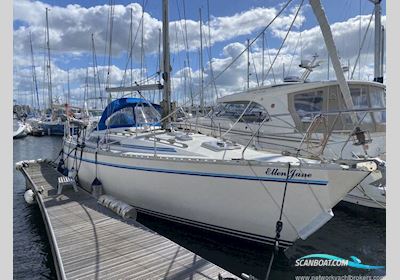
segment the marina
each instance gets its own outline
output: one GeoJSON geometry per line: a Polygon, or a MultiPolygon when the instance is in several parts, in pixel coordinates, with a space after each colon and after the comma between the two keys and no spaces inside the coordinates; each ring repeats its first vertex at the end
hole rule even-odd
{"type": "Polygon", "coordinates": [[[82,190],[66,190],[62,193],[57,193],[57,178],[62,177],[47,161],[28,161],[18,163],[17,167],[24,175],[28,184],[33,191],[42,213],[51,244],[58,279],[161,279],[213,279],[234,276],[227,272],[163,237],[151,231],[133,220],[124,220],[98,204],[96,200],[82,190]]]}
{"type": "MultiPolygon", "coordinates": [[[[187,22],[185,0],[175,6],[168,0],[162,0],[156,8],[144,2],[119,5],[112,2],[99,7],[107,14],[107,24],[101,28],[101,48],[104,43],[103,65],[98,66],[99,32],[88,34],[90,44],[76,53],[90,59],[89,65],[70,71],[69,67],[81,63],[65,60],[61,70],[60,44],[53,30],[64,32],[52,18],[59,11],[46,4],[39,9],[43,11],[44,47],[39,48],[44,64],[36,74],[37,31],[29,28],[29,68],[31,105],[21,104],[20,82],[14,102],[14,202],[24,199],[26,205],[14,204],[14,269],[18,278],[29,278],[30,271],[26,266],[35,266],[35,277],[53,279],[164,279],[268,280],[328,275],[344,276],[359,275],[379,279],[386,274],[386,85],[384,81],[385,45],[385,28],[382,24],[381,0],[372,1],[374,8],[368,20],[359,7],[359,44],[354,61],[344,63],[342,39],[338,39],[338,25],[330,23],[321,0],[289,1],[273,8],[269,16],[264,15],[256,28],[246,32],[246,44],[213,42],[216,28],[223,20],[210,17],[210,2],[206,1],[208,20],[204,22],[201,5],[197,32],[186,30],[193,27],[193,21],[187,22]],[[317,30],[321,47],[313,47],[322,53],[323,61],[316,52],[309,61],[304,58],[302,32],[317,30]],[[360,60],[367,35],[374,39],[373,81],[365,76],[372,68],[362,68],[360,60]],[[23,254],[37,247],[32,243],[31,226],[40,232],[39,250],[30,257],[23,254]],[[118,47],[118,35],[119,29],[129,31],[127,51],[118,47]],[[293,60],[299,61],[300,75],[290,75],[293,60]],[[309,21],[311,14],[316,26],[301,32],[305,20],[309,21]],[[321,66],[327,59],[327,80],[321,79],[321,66]],[[269,37],[280,37],[281,42],[273,41],[274,50],[271,58],[269,37]],[[198,81],[193,80],[193,62],[197,68],[198,81]],[[212,46],[222,52],[212,59],[212,46]],[[289,71],[285,67],[286,55],[291,56],[289,71]],[[113,47],[128,56],[118,58],[113,47]],[[119,74],[115,61],[126,68],[119,74]],[[294,53],[288,52],[285,43],[294,47],[294,53]],[[281,78],[274,75],[281,66],[281,78]],[[238,70],[244,71],[246,78],[240,77],[238,70]],[[60,72],[65,79],[60,87],[60,72]],[[193,49],[189,40],[199,45],[193,49]],[[31,214],[42,221],[32,221],[31,214]],[[297,36],[295,47],[291,36],[297,36]],[[358,67],[358,80],[353,76],[358,67]],[[153,24],[148,21],[155,14],[153,24]],[[205,54],[210,60],[204,64],[205,54]],[[329,77],[332,67],[334,78],[329,77]]],[[[66,9],[77,9],[79,5],[69,5],[66,9]]],[[[232,15],[239,18],[247,12],[232,15]]]]}
{"type": "MultiPolygon", "coordinates": [[[[386,230],[385,213],[374,212],[360,213],[354,208],[348,209],[344,206],[339,206],[333,209],[336,216],[319,231],[307,239],[298,242],[284,253],[280,253],[275,260],[275,264],[272,269],[271,279],[293,279],[295,275],[309,274],[318,276],[319,272],[311,268],[299,268],[293,267],[295,260],[303,255],[317,252],[331,252],[339,256],[347,256],[349,251],[356,256],[364,256],[366,262],[380,264],[385,263],[386,230]]],[[[138,212],[137,221],[154,231],[202,257],[238,276],[242,273],[253,275],[259,279],[264,279],[267,271],[271,253],[271,246],[251,242],[165,220],[138,212]]],[[[25,179],[21,172],[15,171],[14,176],[14,275],[15,279],[56,279],[57,275],[55,269],[53,258],[41,212],[37,205],[29,205],[23,200],[26,189],[25,179]]],[[[39,138],[33,136],[15,140],[14,145],[14,164],[27,158],[31,159],[40,158],[56,159],[62,142],[60,137],[43,136],[39,138]],[[38,147],[33,150],[29,147],[38,147]]],[[[355,271],[366,275],[383,275],[385,271],[355,271]]],[[[349,269],[339,272],[345,274],[356,272],[349,269]]],[[[338,273],[337,269],[332,268],[327,271],[334,274],[338,273]]]]}

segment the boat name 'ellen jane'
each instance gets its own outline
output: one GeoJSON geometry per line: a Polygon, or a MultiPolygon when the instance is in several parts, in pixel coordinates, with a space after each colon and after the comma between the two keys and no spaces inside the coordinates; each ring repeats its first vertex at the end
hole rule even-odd
{"type": "MultiPolygon", "coordinates": [[[[288,179],[291,179],[295,177],[300,178],[308,178],[312,177],[312,174],[310,173],[305,173],[297,169],[293,169],[289,171],[289,174],[288,179]]],[[[287,172],[285,171],[281,171],[277,168],[267,168],[266,172],[265,170],[266,175],[279,176],[287,176],[287,172]]]]}

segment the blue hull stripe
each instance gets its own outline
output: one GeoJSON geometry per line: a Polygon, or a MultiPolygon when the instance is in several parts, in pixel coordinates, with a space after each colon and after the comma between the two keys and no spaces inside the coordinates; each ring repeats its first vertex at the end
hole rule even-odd
{"type": "MultiPolygon", "coordinates": [[[[172,170],[155,168],[134,166],[117,164],[110,163],[99,161],[98,160],[96,164],[118,168],[134,170],[153,172],[173,174],[187,175],[196,176],[211,177],[220,178],[235,179],[244,180],[259,181],[282,182],[286,182],[286,178],[261,177],[242,175],[227,174],[223,174],[203,172],[190,171],[178,170],[172,170]]],[[[293,179],[289,179],[288,182],[291,183],[311,185],[317,185],[324,186],[328,184],[328,181],[322,180],[313,180],[293,179]]],[[[86,162],[95,164],[94,160],[85,159],[85,158],[76,157],[76,159],[86,162]]],[[[75,158],[74,156],[70,155],[71,158],[75,158]]]]}

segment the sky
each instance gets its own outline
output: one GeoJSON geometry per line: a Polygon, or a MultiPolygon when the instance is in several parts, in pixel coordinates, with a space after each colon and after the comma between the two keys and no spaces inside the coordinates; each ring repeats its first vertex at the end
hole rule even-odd
{"type": "MultiPolygon", "coordinates": [[[[37,108],[33,72],[35,68],[40,108],[46,105],[48,93],[48,67],[45,67],[47,52],[45,48],[45,8],[50,8],[48,12],[52,91],[54,101],[65,104],[69,87],[69,102],[76,106],[82,106],[84,97],[88,96],[91,107],[101,107],[99,96],[106,97],[105,86],[117,86],[158,82],[159,78],[159,37],[161,25],[161,0],[112,1],[114,14],[110,34],[110,1],[73,1],[69,0],[47,1],[14,0],[13,44],[14,54],[14,99],[20,104],[32,104],[37,108]],[[30,33],[32,37],[34,68],[33,67],[30,43],[30,33]]],[[[202,76],[206,103],[211,103],[218,97],[245,89],[247,85],[247,56],[246,52],[231,63],[245,49],[247,40],[253,41],[283,7],[286,1],[270,0],[209,0],[170,0],[170,40],[173,99],[181,103],[199,103],[202,76]],[[203,72],[200,66],[200,8],[202,17],[203,72]]],[[[307,1],[292,0],[279,17],[266,29],[264,39],[265,53],[262,57],[262,36],[250,46],[250,87],[282,82],[283,76],[301,76],[301,70],[298,66],[302,59],[311,59],[317,53],[320,65],[310,76],[311,80],[328,80],[328,57],[317,21],[307,1]],[[265,78],[261,77],[263,61],[265,78]],[[287,34],[287,39],[282,43],[287,34]]],[[[327,15],[342,64],[353,69],[362,39],[369,23],[373,5],[369,0],[321,0],[327,15]]],[[[360,62],[354,72],[354,79],[373,79],[373,39],[374,19],[372,19],[361,53],[360,62]]],[[[151,101],[159,102],[160,92],[144,92],[151,101]]],[[[385,24],[386,2],[382,1],[382,23],[385,24]]],[[[334,79],[333,69],[329,69],[329,79],[334,79]]]]}

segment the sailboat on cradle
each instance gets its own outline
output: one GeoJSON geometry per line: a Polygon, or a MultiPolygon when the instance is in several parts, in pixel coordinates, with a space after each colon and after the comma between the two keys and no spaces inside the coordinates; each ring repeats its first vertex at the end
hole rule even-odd
{"type": "Polygon", "coordinates": [[[299,238],[305,239],[317,230],[333,217],[331,209],[352,189],[376,168],[376,163],[369,161],[348,162],[344,164],[319,161],[258,151],[229,141],[188,131],[176,131],[171,124],[171,100],[168,11],[168,0],[163,0],[163,101],[161,105],[153,104],[142,98],[124,98],[113,101],[105,109],[97,127],[93,131],[65,137],[63,149],[64,159],[68,169],[76,172],[80,184],[90,190],[95,178],[101,182],[105,193],[132,205],[139,211],[166,219],[259,242],[274,244],[277,239],[276,226],[281,221],[279,247],[288,247],[299,238]]]}

